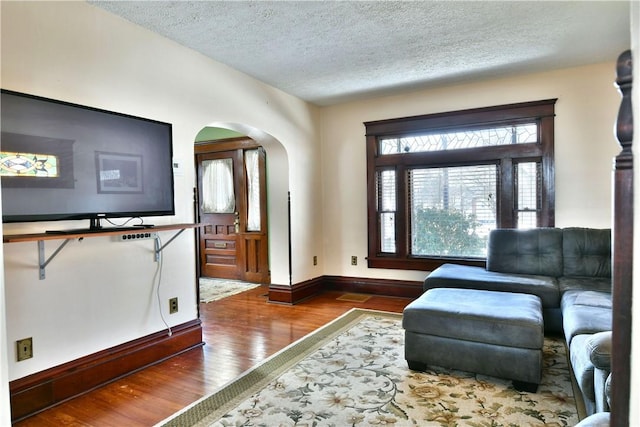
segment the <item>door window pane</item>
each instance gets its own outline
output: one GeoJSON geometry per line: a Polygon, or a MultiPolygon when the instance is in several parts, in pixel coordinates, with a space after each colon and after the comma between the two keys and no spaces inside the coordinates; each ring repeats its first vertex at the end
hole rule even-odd
{"type": "Polygon", "coordinates": [[[213,214],[218,213],[231,213],[235,212],[235,200],[232,159],[226,158],[227,159],[208,160],[202,161],[202,204],[201,208],[203,213],[213,214]]]}
{"type": "Polygon", "coordinates": [[[259,155],[258,150],[247,150],[245,153],[245,163],[247,178],[247,202],[248,207],[247,216],[247,231],[261,231],[260,200],[260,185],[259,162],[259,155]]]}

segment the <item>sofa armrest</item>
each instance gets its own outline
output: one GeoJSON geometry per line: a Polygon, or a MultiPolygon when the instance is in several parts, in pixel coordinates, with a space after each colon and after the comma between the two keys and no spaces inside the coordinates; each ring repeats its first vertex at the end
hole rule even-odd
{"type": "Polygon", "coordinates": [[[607,407],[611,408],[610,407],[611,387],[611,382],[612,376],[610,373],[605,381],[605,388],[604,388],[607,407]]]}
{"type": "Polygon", "coordinates": [[[607,381],[610,377],[611,361],[611,349],[612,345],[611,336],[611,331],[597,333],[592,335],[585,341],[585,345],[589,353],[591,362],[594,366],[594,382],[595,408],[596,412],[609,411],[609,393],[607,381]]]}
{"type": "Polygon", "coordinates": [[[595,368],[609,372],[611,368],[611,349],[612,345],[611,340],[611,331],[606,331],[593,334],[585,343],[588,351],[590,355],[590,359],[595,368]]]}
{"type": "Polygon", "coordinates": [[[575,427],[610,427],[610,412],[598,412],[600,413],[595,413],[579,422],[575,427]]]}

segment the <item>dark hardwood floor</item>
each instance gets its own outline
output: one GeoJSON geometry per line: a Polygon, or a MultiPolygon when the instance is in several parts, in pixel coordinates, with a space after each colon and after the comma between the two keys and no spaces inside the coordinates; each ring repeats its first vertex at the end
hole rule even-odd
{"type": "Polygon", "coordinates": [[[404,298],[373,296],[363,304],[337,300],[343,292],[330,291],[293,306],[267,303],[267,287],[260,287],[225,299],[201,305],[200,309],[205,347],[190,351],[148,368],[54,407],[15,424],[19,427],[44,426],[152,426],[203,396],[212,392],[248,369],[284,347],[332,320],[354,307],[399,312],[412,300],[404,298]]]}

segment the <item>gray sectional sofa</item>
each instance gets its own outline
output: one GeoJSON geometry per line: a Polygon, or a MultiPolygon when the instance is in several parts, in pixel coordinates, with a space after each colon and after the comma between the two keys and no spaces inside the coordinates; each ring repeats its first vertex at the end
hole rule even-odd
{"type": "Polygon", "coordinates": [[[445,264],[430,273],[424,281],[424,291],[435,288],[462,288],[530,294],[536,295],[541,299],[545,333],[564,336],[568,346],[571,364],[584,399],[587,415],[610,410],[607,403],[612,321],[611,300],[611,229],[573,228],[538,228],[529,230],[507,229],[495,229],[489,235],[486,268],[452,264],[445,264]]]}

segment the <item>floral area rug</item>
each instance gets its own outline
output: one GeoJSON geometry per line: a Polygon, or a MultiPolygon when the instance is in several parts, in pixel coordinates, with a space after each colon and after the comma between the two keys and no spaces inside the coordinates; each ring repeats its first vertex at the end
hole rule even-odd
{"type": "Polygon", "coordinates": [[[286,348],[210,396],[204,398],[160,424],[164,426],[371,426],[383,425],[404,426],[573,426],[579,422],[564,345],[561,339],[545,339],[543,380],[536,393],[518,392],[512,386],[510,381],[435,367],[426,372],[415,372],[408,369],[404,357],[404,332],[401,326],[401,315],[397,314],[354,309],[335,321],[286,348]]]}
{"type": "Polygon", "coordinates": [[[200,298],[200,303],[206,303],[222,299],[254,288],[260,286],[260,284],[251,283],[233,280],[210,278],[199,278],[200,298]]]}

